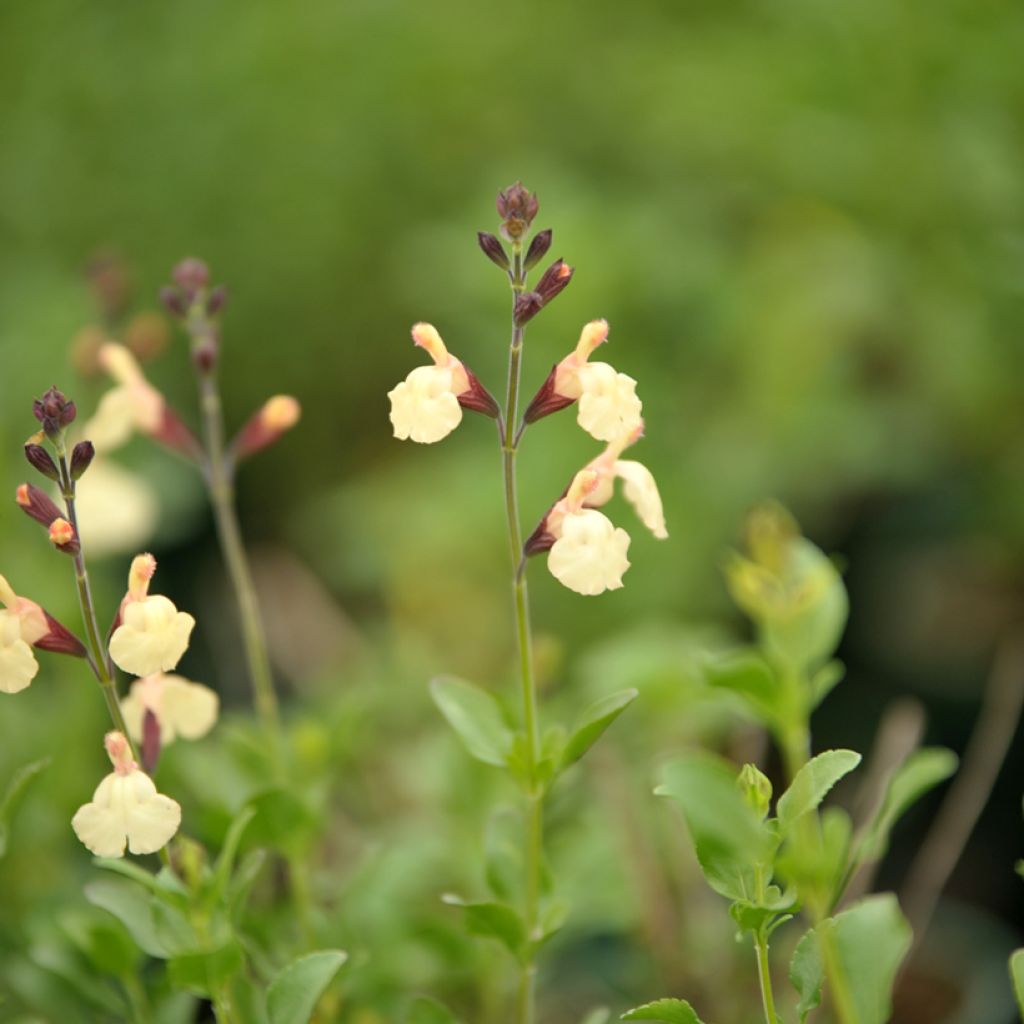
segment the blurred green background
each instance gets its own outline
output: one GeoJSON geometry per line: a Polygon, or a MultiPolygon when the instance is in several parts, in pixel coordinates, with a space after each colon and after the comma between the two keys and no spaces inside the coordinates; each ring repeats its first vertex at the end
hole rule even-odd
{"type": "MultiPolygon", "coordinates": [[[[635,453],[660,480],[671,540],[652,541],[618,504],[612,515],[634,535],[625,589],[590,600],[568,593],[535,564],[530,579],[549,708],[574,708],[586,697],[636,682],[650,699],[554,813],[555,866],[580,892],[574,925],[549,961],[550,1014],[602,1001],[623,1008],[689,976],[671,956],[655,969],[621,864],[634,813],[664,835],[680,828],[648,795],[656,760],[718,719],[694,695],[692,650],[744,628],[727,601],[719,566],[752,502],[774,495],[846,566],[854,614],[842,653],[850,675],[822,709],[815,745],[867,748],[884,708],[908,694],[929,708],[928,741],[964,748],[999,640],[1020,626],[1024,561],[1023,273],[1024,10],[1007,0],[939,0],[930,4],[783,2],[420,4],[391,0],[132,4],[35,0],[0,8],[0,479],[11,491],[26,475],[20,445],[33,428],[30,399],[57,382],[89,412],[105,384],[82,373],[71,340],[90,323],[121,336],[184,255],[203,256],[231,292],[224,325],[223,385],[229,422],[239,424],[269,393],[293,392],[305,407],[300,428],[244,470],[239,486],[243,526],[254,547],[275,654],[299,738],[333,790],[344,852],[320,881],[338,897],[338,928],[370,965],[355,982],[357,1021],[391,1020],[409,989],[444,990],[469,1007],[497,997],[469,991],[470,951],[434,895],[454,879],[471,888],[489,791],[443,731],[425,693],[430,675],[449,670],[510,693],[512,645],[499,463],[491,425],[473,416],[437,447],[393,441],[384,393],[420,361],[407,328],[425,318],[493,390],[500,390],[507,343],[508,287],[475,247],[477,229],[497,230],[493,193],[519,177],[541,197],[537,227],[554,227],[553,255],[577,267],[572,285],[529,328],[524,389],[531,393],[592,317],[606,316],[613,330],[601,357],[638,379],[648,434],[635,453]],[[128,275],[123,308],[104,325],[87,270],[100,256],[128,275]]],[[[83,671],[50,658],[32,689],[0,706],[2,778],[34,755],[56,757],[26,803],[1,876],[11,904],[0,915],[0,942],[13,951],[90,868],[65,822],[101,768],[102,706],[83,671]]],[[[137,440],[122,459],[158,490],[161,586],[200,621],[184,672],[215,684],[230,706],[246,699],[234,622],[202,493],[183,465],[137,440]]],[[[1024,904],[1011,864],[1023,849],[1019,750],[1012,755],[949,890],[986,965],[965,978],[996,971],[1024,904]]],[[[528,431],[520,457],[523,518],[528,530],[597,447],[565,414],[528,431]]],[[[74,621],[70,570],[11,502],[0,507],[0,568],[17,589],[74,621]]],[[[187,418],[194,421],[194,391],[182,338],[146,370],[187,418]]],[[[903,827],[882,882],[895,887],[935,808],[932,800],[903,827]]],[[[112,611],[128,564],[124,554],[95,562],[99,595],[112,611]]],[[[727,924],[701,953],[709,969],[732,954],[727,924]]],[[[203,758],[176,750],[170,771],[201,773],[203,758]]],[[[1009,1019],[998,990],[982,1015],[961,1020],[1009,1019]]]]}

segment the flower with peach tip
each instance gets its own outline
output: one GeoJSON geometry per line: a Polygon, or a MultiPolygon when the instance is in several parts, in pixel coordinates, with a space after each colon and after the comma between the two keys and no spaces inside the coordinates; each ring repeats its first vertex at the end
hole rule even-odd
{"type": "Polygon", "coordinates": [[[626,555],[631,540],[625,530],[615,527],[601,512],[585,507],[588,500],[600,483],[600,473],[588,468],[577,473],[565,495],[551,509],[525,545],[525,555],[548,550],[548,569],[563,585],[580,594],[591,596],[622,587],[622,578],[630,564],[626,555]]]}
{"type": "Polygon", "coordinates": [[[34,601],[18,595],[4,576],[0,575],[0,602],[6,610],[0,613],[12,615],[17,621],[21,640],[30,646],[42,650],[79,657],[85,657],[86,649],[78,638],[34,601]]]}
{"type": "Polygon", "coordinates": [[[121,702],[121,710],[130,735],[137,742],[143,741],[143,722],[147,711],[153,714],[159,725],[161,746],[165,746],[179,737],[188,740],[199,739],[211,730],[217,719],[219,708],[219,697],[214,691],[204,685],[192,682],[180,676],[159,673],[134,681],[128,694],[121,702]]]}
{"type": "Polygon", "coordinates": [[[391,404],[390,418],[396,438],[421,443],[435,443],[451,433],[461,421],[463,407],[495,418],[499,412],[497,403],[464,364],[448,352],[437,330],[431,324],[419,323],[412,328],[413,342],[427,351],[434,361],[434,365],[417,367],[387,395],[391,404]]]}
{"type": "Polygon", "coordinates": [[[274,443],[285,433],[297,424],[301,415],[301,405],[293,396],[281,394],[270,397],[241,429],[231,446],[234,457],[239,460],[256,453],[274,443]]]}
{"type": "Polygon", "coordinates": [[[57,549],[67,554],[76,555],[80,550],[80,543],[75,530],[71,523],[60,516],[49,525],[49,539],[57,549]]]}
{"type": "Polygon", "coordinates": [[[166,845],[178,830],[181,819],[181,808],[176,801],[158,792],[152,780],[141,771],[132,757],[127,739],[121,732],[109,732],[105,738],[105,747],[115,769],[99,783],[91,801],[79,808],[72,820],[72,826],[80,841],[94,854],[101,857],[118,858],[124,855],[126,845],[132,854],[152,854],[166,845]]]}
{"type": "Polygon", "coordinates": [[[20,621],[17,615],[8,610],[0,610],[0,692],[11,694],[16,693],[28,687],[38,672],[39,667],[31,647],[23,638],[20,621]]]}
{"type": "Polygon", "coordinates": [[[603,362],[590,362],[589,358],[595,349],[607,339],[609,325],[603,320],[596,320],[585,325],[575,350],[555,366],[524,414],[525,422],[530,423],[579,401],[577,419],[580,426],[595,439],[610,442],[635,431],[641,424],[642,403],[635,393],[636,381],[603,362]]]}
{"type": "Polygon", "coordinates": [[[116,381],[116,386],[103,396],[94,415],[85,426],[84,433],[99,452],[108,452],[124,445],[135,431],[148,435],[184,455],[195,458],[200,451],[199,444],[180,418],[168,405],[162,394],[149,383],[133,354],[124,346],[114,342],[108,342],[99,349],[98,360],[101,366],[116,381]]]}
{"type": "Polygon", "coordinates": [[[615,478],[623,480],[623,494],[645,526],[660,540],[668,537],[661,498],[654,477],[642,463],[618,458],[625,448],[632,445],[642,436],[643,429],[642,422],[640,427],[607,446],[606,451],[587,466],[599,474],[599,481],[593,492],[586,499],[585,506],[589,508],[599,508],[612,498],[615,478]]]}
{"type": "Polygon", "coordinates": [[[130,571],[128,591],[121,605],[118,624],[111,635],[109,649],[112,659],[125,672],[141,677],[172,670],[186,650],[195,621],[191,615],[181,611],[165,596],[148,594],[149,583],[156,569],[156,560],[148,553],[134,558],[130,571]]]}
{"type": "Polygon", "coordinates": [[[17,487],[15,494],[16,503],[28,516],[47,528],[56,520],[61,517],[61,511],[55,503],[44,491],[32,484],[26,482],[17,487]]]}

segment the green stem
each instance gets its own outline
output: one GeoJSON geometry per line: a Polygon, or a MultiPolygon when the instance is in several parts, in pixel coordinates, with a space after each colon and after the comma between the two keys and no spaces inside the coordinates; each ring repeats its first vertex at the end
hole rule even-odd
{"type": "Polygon", "coordinates": [[[841,1024],[861,1024],[832,936],[831,921],[823,920],[818,925],[816,929],[818,935],[824,969],[831,1000],[841,1024]]]}
{"type": "MultiPolygon", "coordinates": [[[[538,925],[543,839],[543,792],[538,788],[537,767],[541,753],[537,690],[533,671],[532,642],[526,576],[520,569],[523,551],[516,484],[516,455],[522,430],[517,428],[519,416],[519,394],[524,333],[523,327],[513,323],[510,346],[502,447],[506,515],[511,559],[524,726],[527,739],[527,774],[529,785],[525,846],[526,884],[524,921],[528,942],[533,943],[538,925]]],[[[536,987],[536,962],[532,952],[522,967],[519,987],[518,1024],[531,1024],[535,1021],[536,987]]],[[[525,288],[525,279],[520,244],[514,245],[511,278],[514,300],[525,288]]]]}
{"type": "Polygon", "coordinates": [[[244,647],[256,709],[268,737],[271,762],[276,774],[282,774],[281,726],[278,705],[261,616],[235,507],[233,471],[225,452],[222,405],[214,370],[199,373],[200,400],[207,458],[207,483],[220,545],[237,602],[244,647]]]}
{"type": "Polygon", "coordinates": [[[757,954],[758,971],[763,1009],[765,1016],[766,1024],[778,1024],[778,1019],[776,1013],[770,971],[768,942],[763,929],[759,929],[754,935],[757,954]]]}

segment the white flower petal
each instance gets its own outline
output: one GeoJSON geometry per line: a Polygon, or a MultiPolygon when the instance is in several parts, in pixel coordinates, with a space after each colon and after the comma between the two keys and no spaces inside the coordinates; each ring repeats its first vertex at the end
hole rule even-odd
{"type": "Polygon", "coordinates": [[[130,734],[135,741],[141,741],[145,711],[150,709],[156,717],[160,727],[161,745],[165,746],[179,737],[190,740],[200,738],[209,732],[215,723],[219,712],[219,697],[214,691],[204,685],[192,682],[180,676],[158,674],[134,681],[127,697],[121,701],[121,710],[130,734]]]}
{"type": "Polygon", "coordinates": [[[622,577],[630,564],[626,555],[630,540],[629,536],[622,528],[617,528],[601,513],[595,510],[585,509],[577,513],[565,516],[561,526],[561,535],[548,553],[548,566],[553,575],[564,585],[578,593],[589,596],[597,595],[608,589],[616,589],[622,586],[622,577]]]}
{"type": "Polygon", "coordinates": [[[581,389],[577,419],[580,426],[596,439],[611,442],[642,427],[642,403],[635,393],[636,381],[625,374],[617,372],[608,363],[596,362],[581,366],[578,372],[581,389]]]}
{"type": "Polygon", "coordinates": [[[110,654],[117,665],[126,672],[141,677],[173,669],[187,648],[191,632],[195,624],[194,618],[187,613],[179,612],[169,599],[161,595],[151,595],[140,601],[130,601],[124,607],[121,625],[115,630],[110,642],[110,654]]]}
{"type": "Polygon", "coordinates": [[[25,689],[37,674],[39,667],[31,646],[21,638],[21,626],[18,616],[10,611],[0,610],[0,692],[12,694],[25,689]]]}
{"type": "Polygon", "coordinates": [[[72,820],[72,827],[83,844],[99,857],[121,857],[127,844],[131,853],[142,854],[156,852],[171,839],[180,825],[181,809],[175,801],[159,793],[151,779],[136,768],[126,774],[114,772],[105,777],[95,791],[92,801],[79,809],[72,820]]]}
{"type": "Polygon", "coordinates": [[[626,499],[631,503],[642,522],[658,539],[664,539],[668,537],[661,498],[654,477],[647,468],[638,462],[627,460],[618,460],[615,464],[615,474],[624,481],[623,493],[626,499]]]}
{"type": "Polygon", "coordinates": [[[461,421],[463,413],[453,389],[452,371],[447,367],[423,366],[412,370],[407,378],[387,394],[391,403],[390,420],[394,429],[394,436],[399,439],[409,439],[419,443],[433,443],[442,439],[454,430],[461,421]]]}

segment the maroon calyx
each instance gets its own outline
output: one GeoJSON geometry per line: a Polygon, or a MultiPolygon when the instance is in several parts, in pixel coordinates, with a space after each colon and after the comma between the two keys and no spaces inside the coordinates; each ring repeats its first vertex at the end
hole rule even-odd
{"type": "Polygon", "coordinates": [[[83,643],[70,630],[44,610],[43,611],[50,631],[35,642],[33,646],[44,651],[78,657],[86,657],[86,649],[83,643]]]}
{"type": "Polygon", "coordinates": [[[61,511],[51,498],[44,492],[33,484],[23,483],[16,489],[16,501],[25,513],[45,527],[49,527],[55,520],[62,517],[61,511]]]}
{"type": "Polygon", "coordinates": [[[469,388],[456,396],[459,403],[463,407],[495,419],[499,416],[500,410],[498,403],[482,384],[473,372],[463,364],[463,369],[466,373],[469,384],[469,388]]]}
{"type": "Polygon", "coordinates": [[[552,369],[549,375],[542,386],[531,401],[524,414],[524,422],[532,423],[539,419],[556,412],[573,404],[577,400],[556,392],[555,385],[558,368],[556,364],[552,369]]]}
{"type": "Polygon", "coordinates": [[[157,718],[151,709],[145,708],[142,726],[143,735],[140,754],[142,761],[142,768],[148,775],[152,775],[156,768],[161,751],[161,729],[157,718]]]}

